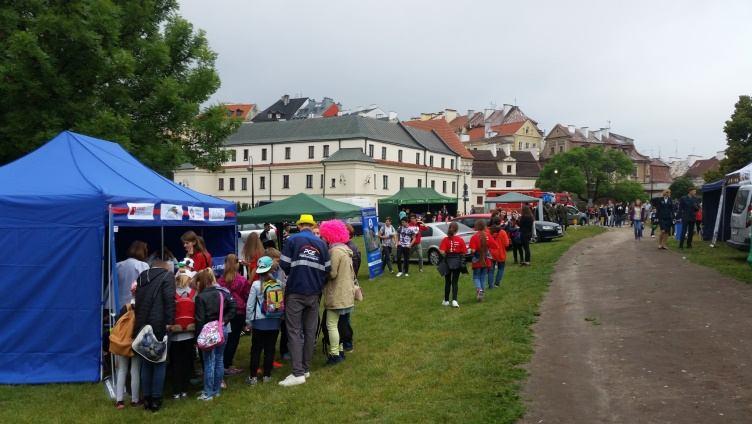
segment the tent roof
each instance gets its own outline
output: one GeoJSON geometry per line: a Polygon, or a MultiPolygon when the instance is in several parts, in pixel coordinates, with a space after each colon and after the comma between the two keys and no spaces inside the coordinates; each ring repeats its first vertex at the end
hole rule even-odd
{"type": "Polygon", "coordinates": [[[440,195],[434,189],[426,187],[417,188],[415,187],[408,187],[400,189],[400,191],[389,197],[378,200],[379,204],[392,204],[401,205],[424,204],[449,204],[456,203],[457,199],[440,195]]]}
{"type": "Polygon", "coordinates": [[[37,198],[44,197],[67,198],[101,198],[108,203],[143,202],[169,202],[181,204],[226,207],[234,205],[230,202],[199,193],[179,185],[160,175],[141,163],[118,144],[71,132],[65,130],[43,146],[23,157],[0,168],[0,181],[10,181],[14,183],[0,185],[0,198],[37,198]]]}
{"type": "Polygon", "coordinates": [[[303,214],[312,214],[316,221],[337,218],[343,218],[359,216],[362,209],[358,206],[315,195],[300,193],[285,199],[237,214],[237,222],[241,224],[270,222],[295,221],[303,214]]]}
{"type": "Polygon", "coordinates": [[[724,180],[723,179],[707,183],[702,186],[701,189],[702,192],[707,192],[712,191],[721,190],[724,184],[724,180]]]}
{"type": "Polygon", "coordinates": [[[485,203],[507,203],[530,202],[537,202],[541,199],[535,197],[529,196],[519,193],[514,192],[510,192],[500,196],[486,199],[485,203]]]}

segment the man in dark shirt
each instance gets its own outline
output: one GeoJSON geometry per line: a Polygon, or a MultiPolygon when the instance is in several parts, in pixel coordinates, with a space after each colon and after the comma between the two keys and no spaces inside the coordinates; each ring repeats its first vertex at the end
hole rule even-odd
{"type": "Polygon", "coordinates": [[[682,221],[682,230],[680,238],[679,248],[683,249],[686,238],[686,247],[691,249],[696,219],[696,213],[699,209],[696,195],[696,188],[691,187],[687,195],[683,196],[680,200],[679,207],[679,217],[682,221]]]}

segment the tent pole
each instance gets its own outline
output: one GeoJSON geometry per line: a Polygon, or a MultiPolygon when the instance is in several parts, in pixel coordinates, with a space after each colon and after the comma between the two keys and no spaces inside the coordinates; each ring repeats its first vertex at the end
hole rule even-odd
{"type": "Polygon", "coordinates": [[[161,240],[160,251],[161,253],[160,258],[161,260],[165,260],[164,247],[164,225],[160,226],[161,232],[161,240]]]}
{"type": "Polygon", "coordinates": [[[723,216],[723,211],[725,203],[726,185],[724,184],[722,188],[719,204],[715,221],[713,234],[710,246],[715,247],[717,240],[719,229],[720,221],[723,216]]]}
{"type": "MultiPolygon", "coordinates": [[[[108,263],[107,267],[108,273],[108,277],[109,295],[110,301],[108,317],[109,325],[110,331],[114,325],[113,318],[113,312],[117,307],[117,292],[115,291],[112,266],[114,239],[113,222],[112,205],[108,205],[108,239],[109,245],[107,259],[108,263]]],[[[110,353],[110,370],[112,377],[112,384],[116,387],[117,383],[116,379],[118,374],[115,371],[114,355],[110,353]]]]}

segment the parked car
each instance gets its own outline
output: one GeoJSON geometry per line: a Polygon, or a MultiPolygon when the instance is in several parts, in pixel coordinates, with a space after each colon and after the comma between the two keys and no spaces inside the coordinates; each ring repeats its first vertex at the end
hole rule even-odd
{"type": "MultiPolygon", "coordinates": [[[[256,233],[260,234],[264,229],[264,224],[240,224],[239,227],[239,236],[240,240],[238,248],[238,255],[242,250],[243,246],[251,233],[256,233]]],[[[274,239],[276,239],[276,225],[271,224],[270,236],[274,239]]]]}
{"type": "MultiPolygon", "coordinates": [[[[437,265],[440,259],[439,246],[441,242],[447,235],[449,223],[430,223],[425,225],[426,229],[421,232],[421,245],[425,261],[426,260],[433,265],[437,265]]],[[[461,237],[467,245],[475,231],[461,223],[458,223],[458,231],[457,235],[461,237]]],[[[417,254],[414,254],[411,259],[417,260],[417,254]]]]}
{"type": "Polygon", "coordinates": [[[750,242],[750,203],[752,200],[752,185],[742,185],[737,192],[732,209],[730,221],[730,238],[726,243],[740,250],[749,250],[750,242]]]}
{"type": "Polygon", "coordinates": [[[575,206],[567,205],[567,220],[570,225],[578,224],[581,225],[586,225],[588,221],[587,213],[581,211],[575,206]]]}
{"type": "MultiPolygon", "coordinates": [[[[535,220],[535,226],[536,234],[533,241],[549,241],[563,236],[563,232],[561,226],[557,223],[546,221],[539,221],[535,220]]],[[[453,220],[463,224],[471,228],[474,228],[476,222],[481,219],[485,221],[487,225],[491,215],[490,213],[485,213],[481,214],[471,214],[458,217],[453,220]]]]}

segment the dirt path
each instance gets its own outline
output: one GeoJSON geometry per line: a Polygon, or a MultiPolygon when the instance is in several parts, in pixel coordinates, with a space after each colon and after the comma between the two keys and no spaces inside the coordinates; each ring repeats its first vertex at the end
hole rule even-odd
{"type": "Polygon", "coordinates": [[[539,322],[533,327],[536,335],[535,353],[529,366],[530,376],[521,394],[527,403],[528,411],[522,423],[752,423],[752,286],[727,278],[710,269],[690,264],[677,252],[658,251],[653,238],[635,242],[629,229],[611,231],[579,243],[563,256],[557,265],[550,291],[543,303],[539,322]]]}

